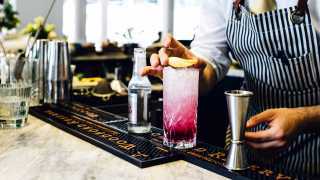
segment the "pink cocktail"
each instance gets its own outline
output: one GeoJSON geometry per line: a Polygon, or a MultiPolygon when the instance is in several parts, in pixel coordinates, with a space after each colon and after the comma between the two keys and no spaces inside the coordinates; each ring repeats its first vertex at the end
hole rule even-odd
{"type": "Polygon", "coordinates": [[[199,74],[199,70],[194,68],[177,68],[167,67],[164,68],[163,87],[163,117],[164,139],[164,145],[175,148],[180,149],[190,148],[196,146],[197,119],[198,95],[199,74]]]}

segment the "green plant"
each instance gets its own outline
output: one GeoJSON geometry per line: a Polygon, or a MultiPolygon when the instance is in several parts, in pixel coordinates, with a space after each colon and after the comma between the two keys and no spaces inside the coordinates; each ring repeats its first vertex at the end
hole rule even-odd
{"type": "Polygon", "coordinates": [[[5,0],[4,4],[0,6],[0,28],[1,30],[5,28],[5,29],[9,30],[17,27],[20,23],[20,21],[18,17],[18,12],[14,10],[12,5],[11,4],[8,0],[5,0]]]}

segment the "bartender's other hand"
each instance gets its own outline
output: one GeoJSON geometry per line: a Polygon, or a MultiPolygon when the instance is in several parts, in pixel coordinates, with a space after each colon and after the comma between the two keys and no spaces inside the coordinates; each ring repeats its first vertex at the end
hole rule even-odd
{"type": "Polygon", "coordinates": [[[202,69],[206,66],[206,62],[195,56],[191,51],[178,41],[172,37],[172,35],[168,34],[170,35],[167,35],[163,43],[163,47],[159,50],[158,54],[152,54],[150,60],[150,62],[151,66],[147,66],[142,69],[140,73],[142,75],[150,75],[162,78],[162,73],[163,67],[168,65],[169,57],[174,56],[174,57],[178,57],[186,59],[195,59],[199,61],[194,66],[194,67],[202,69]]]}
{"type": "Polygon", "coordinates": [[[265,130],[254,132],[246,132],[245,134],[246,140],[249,145],[255,149],[260,150],[274,150],[283,148],[288,145],[290,141],[301,129],[299,129],[302,122],[304,120],[303,109],[299,108],[291,108],[293,109],[285,108],[279,109],[273,109],[267,110],[251,118],[247,123],[247,128],[251,128],[260,124],[264,122],[268,124],[269,128],[265,130]]]}

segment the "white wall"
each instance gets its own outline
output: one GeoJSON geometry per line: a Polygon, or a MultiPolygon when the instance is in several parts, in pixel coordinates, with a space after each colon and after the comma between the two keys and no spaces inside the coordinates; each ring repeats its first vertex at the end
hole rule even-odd
{"type": "MultiPolygon", "coordinates": [[[[19,13],[19,17],[21,21],[21,25],[20,25],[19,29],[23,28],[25,25],[32,21],[35,17],[40,16],[45,16],[49,8],[52,1],[53,0],[11,0],[13,4],[19,13]]],[[[50,16],[49,15],[48,23],[52,23],[56,25],[56,32],[60,35],[62,35],[63,13],[63,0],[56,0],[56,2],[52,12],[50,16]]]]}

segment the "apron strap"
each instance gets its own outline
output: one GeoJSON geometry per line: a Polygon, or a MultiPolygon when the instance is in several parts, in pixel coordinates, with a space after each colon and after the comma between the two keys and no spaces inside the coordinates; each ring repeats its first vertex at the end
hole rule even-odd
{"type": "Polygon", "coordinates": [[[235,0],[233,6],[234,4],[234,8],[236,11],[236,13],[239,13],[241,9],[240,6],[244,4],[244,0],[235,0]]]}
{"type": "Polygon", "coordinates": [[[297,25],[303,23],[305,20],[305,16],[308,10],[308,0],[299,0],[298,2],[297,9],[291,12],[290,18],[292,23],[297,25]]]}
{"type": "Polygon", "coordinates": [[[235,11],[235,18],[238,20],[242,19],[241,18],[241,13],[240,15],[241,9],[241,5],[245,4],[244,3],[244,0],[235,0],[233,4],[233,7],[235,11]]]}
{"type": "MultiPolygon", "coordinates": [[[[304,15],[306,12],[308,8],[308,0],[299,0],[297,6],[297,13],[300,15],[304,15]]],[[[239,13],[241,10],[240,6],[244,4],[245,0],[235,0],[234,3],[234,7],[236,11],[236,13],[239,13]]]]}
{"type": "Polygon", "coordinates": [[[308,5],[308,0],[300,0],[298,1],[297,10],[300,14],[301,15],[305,15],[306,11],[307,13],[308,5]]]}

